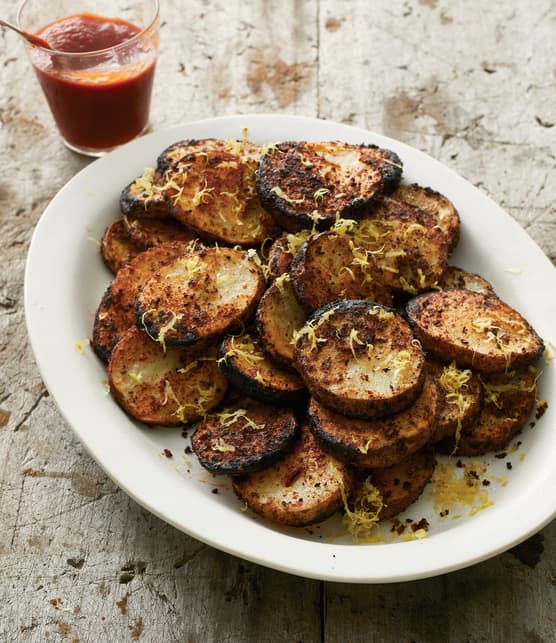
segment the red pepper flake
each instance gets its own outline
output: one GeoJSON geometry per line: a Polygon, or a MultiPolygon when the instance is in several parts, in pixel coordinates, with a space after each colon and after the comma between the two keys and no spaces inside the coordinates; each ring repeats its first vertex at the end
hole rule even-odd
{"type": "Polygon", "coordinates": [[[172,458],[173,456],[172,452],[168,449],[166,447],[163,451],[164,456],[168,458],[172,458]]]}
{"type": "Polygon", "coordinates": [[[537,407],[535,415],[536,419],[539,419],[543,416],[546,411],[548,407],[548,403],[545,399],[545,401],[540,402],[537,407]]]}
{"type": "Polygon", "coordinates": [[[495,454],[495,458],[500,459],[505,459],[503,458],[507,457],[507,453],[505,451],[500,453],[495,454]]]}
{"type": "Polygon", "coordinates": [[[489,486],[491,484],[490,480],[486,479],[485,478],[482,482],[482,485],[485,486],[489,486]]]}
{"type": "Polygon", "coordinates": [[[512,468],[512,463],[510,462],[506,462],[506,468],[509,470],[513,469],[512,468]]]}
{"type": "Polygon", "coordinates": [[[185,447],[184,452],[184,453],[189,455],[190,454],[192,453],[192,450],[190,446],[189,445],[185,447]]]}
{"type": "Polygon", "coordinates": [[[413,532],[415,532],[420,529],[422,529],[426,531],[428,531],[430,525],[429,525],[428,521],[424,518],[423,518],[417,523],[415,523],[411,524],[411,528],[413,532]]]}
{"type": "Polygon", "coordinates": [[[187,430],[182,430],[181,436],[183,437],[181,438],[186,438],[188,437],[188,433],[187,430]]]}
{"type": "Polygon", "coordinates": [[[458,468],[462,468],[464,466],[461,460],[459,458],[457,462],[456,461],[456,465],[458,468]]]}
{"type": "Polygon", "coordinates": [[[211,491],[211,493],[216,494],[220,493],[219,492],[218,488],[213,488],[211,491]]]}

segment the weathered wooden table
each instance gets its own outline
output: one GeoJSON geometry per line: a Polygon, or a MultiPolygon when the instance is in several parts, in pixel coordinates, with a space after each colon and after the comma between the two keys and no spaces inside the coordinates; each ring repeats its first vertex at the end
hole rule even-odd
{"type": "MultiPolygon", "coordinates": [[[[19,41],[12,33],[0,32],[0,214],[2,241],[0,249],[0,641],[445,641],[555,641],[554,523],[515,549],[476,566],[441,577],[403,584],[356,586],[296,578],[245,562],[205,546],[155,518],[120,491],[88,456],[61,417],[43,385],[26,338],[22,296],[25,258],[34,226],[53,195],[88,161],[63,148],[19,41]]],[[[554,262],[556,258],[555,106],[556,8],[552,0],[457,0],[378,0],[236,1],[166,0],[162,7],[161,49],[152,112],[153,130],[209,116],[256,112],[295,113],[352,123],[403,140],[441,160],[493,197],[522,225],[554,262]]],[[[15,18],[14,2],[0,0],[0,16],[15,18]]]]}

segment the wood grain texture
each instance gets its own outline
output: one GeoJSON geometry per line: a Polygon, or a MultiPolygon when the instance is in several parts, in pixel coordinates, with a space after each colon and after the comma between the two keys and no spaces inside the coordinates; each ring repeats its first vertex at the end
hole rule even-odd
{"type": "MultiPolygon", "coordinates": [[[[61,417],[43,385],[33,359],[24,328],[23,295],[24,264],[33,229],[49,200],[87,161],[62,147],[21,44],[13,34],[2,30],[0,34],[0,206],[0,334],[0,640],[13,641],[341,641],[552,641],[554,636],[556,526],[552,524],[518,548],[476,566],[441,577],[395,585],[359,586],[304,580],[247,563],[199,543],[152,516],[121,492],[88,456],[61,417]]],[[[519,222],[554,262],[556,258],[555,105],[556,16],[553,1],[507,1],[388,0],[189,1],[165,0],[162,9],[161,49],[152,112],[152,129],[218,115],[260,112],[305,114],[354,124],[400,139],[438,158],[486,192],[519,222]]],[[[14,20],[14,2],[0,0],[0,15],[14,20]]]]}

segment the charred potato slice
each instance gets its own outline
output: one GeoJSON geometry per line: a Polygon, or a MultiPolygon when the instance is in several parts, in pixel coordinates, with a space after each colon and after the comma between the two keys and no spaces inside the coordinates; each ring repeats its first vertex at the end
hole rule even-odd
{"type": "Polygon", "coordinates": [[[439,387],[439,412],[431,441],[435,442],[456,434],[459,438],[460,432],[474,422],[481,410],[483,395],[479,377],[469,369],[458,369],[454,361],[449,366],[433,360],[427,360],[426,368],[439,387]]]}
{"type": "Polygon", "coordinates": [[[277,404],[294,404],[302,399],[305,388],[303,381],[293,372],[284,370],[276,366],[265,353],[257,337],[249,332],[238,336],[229,336],[224,339],[220,348],[218,364],[230,382],[240,390],[244,391],[250,396],[259,400],[277,404]]]}
{"type": "Polygon", "coordinates": [[[237,478],[233,481],[233,488],[239,498],[254,512],[271,521],[292,526],[304,526],[323,520],[342,507],[342,493],[349,493],[351,486],[351,476],[347,467],[323,450],[316,442],[308,428],[302,425],[299,437],[292,449],[284,458],[268,469],[237,478]]]}
{"type": "Polygon", "coordinates": [[[387,306],[392,305],[392,297],[389,289],[384,285],[382,271],[377,267],[371,254],[355,245],[352,240],[333,232],[327,231],[309,237],[297,252],[291,264],[291,273],[292,281],[297,298],[310,312],[326,304],[339,299],[368,299],[387,306]]]}
{"type": "Polygon", "coordinates": [[[384,197],[377,208],[359,221],[353,233],[354,241],[372,254],[376,263],[383,273],[384,282],[388,287],[413,294],[426,290],[434,286],[445,270],[448,256],[448,248],[445,237],[432,216],[413,206],[384,197]]]}
{"type": "Polygon", "coordinates": [[[438,281],[436,285],[440,290],[457,289],[469,290],[487,295],[495,295],[494,289],[490,283],[482,277],[476,274],[468,272],[460,268],[453,266],[448,266],[443,274],[438,281]]]}
{"type": "Polygon", "coordinates": [[[379,194],[397,185],[402,171],[402,164],[396,153],[370,145],[358,145],[336,142],[285,142],[270,147],[260,159],[257,182],[258,193],[264,206],[284,229],[295,231],[318,223],[328,228],[337,216],[355,218],[363,215],[365,207],[379,194]]]}
{"type": "Polygon", "coordinates": [[[435,218],[439,227],[445,235],[450,252],[455,249],[459,239],[460,229],[460,219],[456,209],[451,201],[441,194],[429,187],[424,187],[417,184],[400,184],[392,194],[392,198],[419,208],[435,218]]]}
{"type": "Polygon", "coordinates": [[[233,405],[207,417],[198,424],[191,441],[192,447],[203,467],[213,473],[237,475],[250,473],[270,466],[287,452],[295,439],[297,432],[297,424],[292,409],[273,407],[254,400],[244,399],[233,405]]]}
{"type": "Polygon", "coordinates": [[[148,424],[178,425],[195,420],[203,416],[220,403],[226,391],[227,381],[216,365],[216,357],[218,348],[216,344],[200,347],[169,347],[165,350],[133,326],[124,335],[113,350],[108,367],[110,391],[120,406],[135,419],[148,424]]]}
{"type": "Polygon", "coordinates": [[[126,215],[123,220],[130,238],[145,250],[157,244],[173,241],[189,242],[197,238],[197,234],[187,228],[178,222],[170,218],[148,219],[126,215]]]}
{"type": "Polygon", "coordinates": [[[311,394],[321,403],[336,411],[353,417],[374,418],[398,412],[412,404],[419,393],[423,383],[425,358],[406,321],[399,314],[371,302],[358,300],[346,300],[332,303],[317,310],[297,334],[295,357],[298,370],[311,394]]]}
{"type": "Polygon", "coordinates": [[[411,407],[382,419],[370,420],[351,418],[325,407],[312,397],[308,410],[310,428],[321,445],[338,458],[347,463],[363,467],[378,468],[390,466],[399,462],[405,457],[421,448],[430,441],[438,411],[438,388],[430,376],[426,376],[424,385],[420,395],[411,407]]]}
{"type": "Polygon", "coordinates": [[[108,287],[103,296],[95,315],[92,338],[92,345],[96,353],[103,361],[107,362],[114,347],[122,335],[131,326],[135,324],[135,300],[140,287],[150,278],[152,274],[162,266],[187,253],[191,247],[187,244],[178,242],[172,242],[157,246],[141,253],[118,271],[116,277],[108,287]]]}
{"type": "Polygon", "coordinates": [[[531,366],[524,369],[496,374],[482,374],[480,378],[484,394],[484,407],[475,422],[463,430],[459,439],[449,438],[436,445],[439,451],[465,456],[473,456],[504,449],[515,435],[524,427],[534,407],[536,395],[536,380],[538,375],[536,367],[531,366]]]}
{"type": "Polygon", "coordinates": [[[156,172],[166,177],[168,171],[176,168],[181,164],[186,163],[188,159],[197,154],[212,153],[233,153],[250,159],[257,162],[260,156],[260,147],[257,145],[244,140],[209,138],[203,139],[187,139],[174,143],[161,152],[157,159],[156,172]]]}
{"type": "Polygon", "coordinates": [[[355,512],[377,513],[380,521],[393,518],[404,511],[419,498],[432,476],[436,465],[434,452],[426,447],[408,456],[398,463],[389,467],[377,469],[359,471],[349,501],[350,508],[355,512]],[[379,493],[368,493],[372,490],[379,493]]]}
{"type": "Polygon", "coordinates": [[[141,252],[144,248],[134,242],[127,231],[125,224],[123,220],[116,220],[107,227],[103,236],[101,243],[101,253],[105,264],[112,273],[116,274],[120,268],[121,268],[141,252]]]}
{"type": "Polygon", "coordinates": [[[413,298],[406,307],[407,315],[415,333],[426,351],[441,361],[455,361],[461,367],[467,367],[486,372],[501,372],[526,366],[537,360],[544,350],[543,342],[531,326],[519,313],[496,297],[465,290],[452,290],[427,293],[413,298]]]}
{"type": "Polygon", "coordinates": [[[272,281],[273,280],[290,271],[291,261],[292,263],[293,255],[289,250],[287,235],[282,235],[275,240],[270,247],[268,255],[269,277],[272,281]]]}
{"type": "Polygon", "coordinates": [[[258,333],[265,352],[281,366],[291,369],[295,368],[294,360],[295,354],[293,342],[294,333],[302,327],[306,319],[306,313],[297,300],[291,282],[290,274],[286,273],[270,285],[259,302],[256,315],[258,333]]]}
{"type": "Polygon", "coordinates": [[[265,286],[265,280],[261,269],[245,251],[214,247],[194,251],[162,267],[143,285],[136,299],[135,314],[137,326],[162,345],[171,344],[188,344],[224,333],[230,329],[240,327],[254,312],[265,286]]]}
{"type": "Polygon", "coordinates": [[[161,175],[152,168],[145,168],[143,174],[125,188],[122,192],[120,198],[120,209],[123,215],[144,218],[157,217],[166,217],[169,213],[163,190],[161,188],[163,179],[161,175]]]}
{"type": "Polygon", "coordinates": [[[255,190],[256,146],[250,146],[247,151],[241,143],[238,148],[220,149],[210,141],[206,146],[199,144],[173,162],[164,174],[166,181],[164,189],[172,216],[202,236],[231,245],[249,246],[259,244],[269,237],[275,236],[277,229],[271,217],[261,206],[255,190]]]}

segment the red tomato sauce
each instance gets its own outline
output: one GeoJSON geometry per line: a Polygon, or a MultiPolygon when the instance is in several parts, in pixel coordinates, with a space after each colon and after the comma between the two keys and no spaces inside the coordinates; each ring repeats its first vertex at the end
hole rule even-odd
{"type": "MultiPolygon", "coordinates": [[[[35,70],[60,132],[67,142],[77,147],[95,149],[108,149],[130,140],[143,131],[147,127],[155,63],[154,56],[144,57],[142,38],[136,43],[130,44],[120,63],[117,57],[108,66],[91,66],[89,57],[69,56],[65,57],[38,51],[32,57],[35,70]]],[[[81,14],[61,19],[46,26],[36,33],[55,50],[74,53],[96,52],[125,42],[142,31],[137,26],[120,19],[106,18],[90,14],[81,14]]]]}

